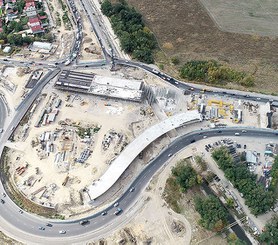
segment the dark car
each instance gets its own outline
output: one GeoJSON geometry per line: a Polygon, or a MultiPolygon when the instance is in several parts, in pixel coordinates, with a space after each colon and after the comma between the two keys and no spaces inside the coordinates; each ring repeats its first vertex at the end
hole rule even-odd
{"type": "Polygon", "coordinates": [[[84,225],[88,223],[90,221],[88,220],[83,220],[79,222],[80,225],[84,225]]]}
{"type": "Polygon", "coordinates": [[[1,198],[1,203],[4,204],[6,202],[2,199],[1,198]]]}

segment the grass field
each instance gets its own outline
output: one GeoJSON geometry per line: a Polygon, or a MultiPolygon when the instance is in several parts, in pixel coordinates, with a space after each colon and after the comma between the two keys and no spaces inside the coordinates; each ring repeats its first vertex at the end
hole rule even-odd
{"type": "MultiPolygon", "coordinates": [[[[154,33],[157,38],[162,51],[158,53],[156,60],[158,64],[164,64],[165,70],[173,75],[178,75],[179,65],[170,65],[169,60],[174,57],[178,57],[180,64],[193,59],[214,59],[229,66],[240,71],[245,71],[255,75],[256,84],[253,90],[269,93],[274,93],[278,94],[278,43],[276,37],[267,37],[256,34],[250,35],[246,34],[221,31],[212,19],[204,6],[197,0],[140,0],[127,0],[128,3],[132,5],[142,14],[147,25],[154,33]]],[[[244,89],[233,84],[226,85],[231,88],[244,89]]],[[[237,18],[238,13],[234,12],[229,18],[237,18]]],[[[246,2],[249,0],[242,0],[241,2],[246,2]]],[[[250,7],[246,3],[246,8],[250,7]]],[[[269,0],[268,3],[275,0],[269,0]]],[[[227,4],[230,1],[226,0],[227,4]]]]}
{"type": "Polygon", "coordinates": [[[260,1],[262,0],[235,0],[231,1],[223,0],[199,0],[205,7],[220,29],[224,31],[228,31],[236,33],[255,34],[263,35],[268,36],[278,36],[278,1],[276,0],[260,1]]]}

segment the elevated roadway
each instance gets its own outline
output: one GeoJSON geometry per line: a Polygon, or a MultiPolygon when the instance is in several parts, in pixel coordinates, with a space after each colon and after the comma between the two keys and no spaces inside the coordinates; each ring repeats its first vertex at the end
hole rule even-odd
{"type": "Polygon", "coordinates": [[[120,177],[138,155],[150,144],[155,140],[166,133],[187,123],[193,122],[202,121],[202,117],[197,110],[195,111],[189,111],[185,113],[178,114],[171,117],[148,128],[140,135],[131,142],[120,154],[112,163],[106,172],[96,181],[88,188],[91,199],[96,199],[110,189],[120,177]]]}

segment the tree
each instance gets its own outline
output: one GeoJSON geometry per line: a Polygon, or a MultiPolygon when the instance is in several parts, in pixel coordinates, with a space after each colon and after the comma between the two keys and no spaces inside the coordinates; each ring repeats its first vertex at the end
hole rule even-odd
{"type": "Polygon", "coordinates": [[[108,0],[104,0],[101,5],[101,10],[103,13],[105,15],[109,17],[113,14],[113,7],[110,1],[108,0]]]}
{"type": "Polygon", "coordinates": [[[28,36],[24,36],[26,37],[23,37],[23,43],[28,44],[30,44],[34,41],[32,37],[28,36]]]}
{"type": "Polygon", "coordinates": [[[272,218],[270,222],[266,224],[265,229],[261,235],[260,236],[260,241],[264,244],[278,244],[278,216],[276,216],[272,218]]]}
{"type": "Polygon", "coordinates": [[[154,58],[151,50],[147,49],[137,49],[135,50],[134,50],[132,54],[135,59],[139,59],[138,60],[149,64],[154,62],[154,58]]]}
{"type": "Polygon", "coordinates": [[[10,44],[20,46],[23,44],[23,39],[21,35],[10,34],[7,36],[7,40],[10,44]]]}
{"type": "Polygon", "coordinates": [[[20,13],[18,14],[22,14],[23,13],[23,9],[24,9],[26,3],[25,0],[17,0],[15,4],[15,9],[20,13]]]}
{"type": "Polygon", "coordinates": [[[200,156],[196,156],[195,159],[196,162],[199,167],[200,167],[201,171],[206,171],[207,169],[207,164],[204,159],[200,156]]]}
{"type": "Polygon", "coordinates": [[[20,22],[16,22],[14,29],[15,32],[18,32],[23,30],[23,26],[20,22]]]}
{"type": "Polygon", "coordinates": [[[186,164],[182,161],[178,163],[176,167],[172,169],[172,173],[175,177],[177,182],[181,188],[182,191],[185,192],[190,188],[197,184],[197,174],[196,172],[190,165],[186,164]]]}
{"type": "Polygon", "coordinates": [[[230,209],[231,208],[234,206],[234,200],[232,198],[228,198],[227,201],[227,205],[230,209]]]}
{"type": "Polygon", "coordinates": [[[215,197],[211,195],[203,199],[199,197],[195,198],[194,203],[195,201],[195,207],[201,216],[200,223],[202,226],[209,230],[216,231],[220,231],[226,226],[227,222],[227,211],[221,204],[219,200],[215,197]]]}
{"type": "Polygon", "coordinates": [[[180,62],[179,58],[175,56],[176,57],[172,57],[171,60],[171,61],[174,65],[178,65],[180,62]]]}

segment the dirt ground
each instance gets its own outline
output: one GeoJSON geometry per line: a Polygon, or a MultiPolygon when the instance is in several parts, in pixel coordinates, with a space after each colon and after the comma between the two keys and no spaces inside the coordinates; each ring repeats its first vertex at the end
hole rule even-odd
{"type": "Polygon", "coordinates": [[[6,235],[1,232],[0,233],[0,242],[1,244],[10,245],[22,245],[22,243],[16,241],[11,238],[6,236],[6,235]]]}
{"type": "MultiPolygon", "coordinates": [[[[55,183],[55,195],[49,195],[33,199],[37,203],[51,204],[70,205],[70,210],[62,209],[66,215],[86,210],[92,208],[88,205],[88,200],[84,199],[85,206],[80,205],[78,193],[83,187],[90,185],[93,179],[98,179],[107,169],[111,160],[115,158],[115,152],[114,142],[105,152],[102,147],[102,142],[108,132],[112,129],[124,135],[122,142],[130,142],[146,128],[158,122],[158,120],[145,102],[140,104],[126,101],[116,100],[106,100],[102,98],[88,95],[80,95],[62,92],[55,89],[53,94],[53,82],[46,86],[43,92],[44,95],[29,122],[26,121],[24,126],[20,126],[17,130],[14,138],[15,142],[7,144],[14,152],[11,157],[13,164],[11,170],[14,175],[15,169],[28,163],[28,169],[21,175],[15,173],[15,181],[19,188],[23,192],[28,196],[40,189],[48,186],[52,188],[55,183]],[[83,128],[88,124],[101,126],[101,128],[93,137],[91,148],[92,153],[86,164],[76,164],[70,166],[68,173],[63,167],[64,165],[57,164],[57,155],[61,150],[61,146],[60,135],[54,143],[54,152],[48,156],[41,150],[40,145],[35,144],[44,132],[50,132],[52,135],[55,130],[60,129],[59,122],[68,120],[67,119],[80,124],[83,128]],[[41,113],[44,108],[49,106],[50,96],[62,99],[60,110],[55,122],[41,127],[35,127],[41,113]],[[24,184],[32,180],[33,185],[28,187],[24,184]],[[68,185],[62,186],[66,178],[69,178],[68,185]],[[67,95],[71,95],[69,101],[65,103],[67,95]],[[143,109],[148,112],[144,115],[140,110],[143,109]],[[26,127],[30,127],[30,129],[25,133],[26,127]],[[113,115],[113,121],[110,119],[113,115]]],[[[86,146],[77,139],[74,143],[78,142],[74,147],[74,155],[68,155],[68,162],[79,156],[86,146]]],[[[98,74],[114,76],[114,77],[131,76],[128,71],[124,72],[112,73],[100,69],[98,74]]],[[[145,73],[135,72],[135,77],[143,79],[145,73]]],[[[152,153],[148,154],[143,154],[150,159],[152,153]]],[[[77,137],[74,133],[72,137],[77,137]]]]}
{"type": "MultiPolygon", "coordinates": [[[[278,93],[278,89],[276,83],[278,76],[277,70],[278,58],[275,51],[278,50],[277,38],[263,37],[256,35],[251,35],[223,32],[219,30],[202,5],[196,0],[171,0],[167,1],[157,0],[146,0],[142,1],[130,0],[126,0],[142,13],[147,26],[154,32],[162,49],[162,54],[158,54],[156,59],[157,63],[163,63],[167,65],[166,71],[178,76],[178,67],[169,66],[169,59],[164,58],[178,57],[182,64],[187,61],[197,59],[214,59],[227,64],[233,68],[245,71],[255,75],[256,81],[256,85],[252,90],[271,93],[278,93]]],[[[229,83],[228,87],[243,89],[229,83]]]]}

